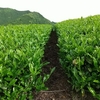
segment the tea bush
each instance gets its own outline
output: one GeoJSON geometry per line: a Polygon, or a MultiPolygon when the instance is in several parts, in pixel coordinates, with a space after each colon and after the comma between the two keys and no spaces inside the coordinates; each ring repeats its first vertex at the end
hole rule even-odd
{"type": "Polygon", "coordinates": [[[66,73],[71,80],[70,79],[70,83],[72,84],[73,89],[77,90],[75,91],[79,91],[81,90],[83,96],[85,95],[85,91],[88,90],[92,93],[93,96],[100,100],[100,93],[98,91],[100,88],[100,16],[94,16],[96,17],[89,16],[91,17],[77,19],[69,20],[59,23],[56,26],[56,28],[58,36],[58,45],[60,49],[59,53],[60,61],[62,65],[65,70],[66,73]]]}
{"type": "MultiPolygon", "coordinates": [[[[52,27],[51,25],[33,25],[29,24],[31,25],[14,25],[0,26],[0,100],[28,100],[26,99],[32,100],[32,91],[34,90],[39,91],[45,89],[47,89],[44,84],[47,80],[49,78],[50,74],[47,74],[47,76],[44,72],[43,76],[41,76],[42,68],[44,64],[48,64],[46,63],[41,63],[41,58],[43,57],[44,51],[44,46],[49,38],[49,35],[51,31],[52,27]]],[[[52,74],[52,71],[51,72],[52,74]]]]}

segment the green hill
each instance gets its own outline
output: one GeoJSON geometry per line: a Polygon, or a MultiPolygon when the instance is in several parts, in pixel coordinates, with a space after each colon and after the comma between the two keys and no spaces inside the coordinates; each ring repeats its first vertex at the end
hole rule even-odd
{"type": "Polygon", "coordinates": [[[37,12],[23,11],[18,11],[14,9],[8,8],[0,8],[0,25],[15,24],[31,24],[29,23],[36,24],[50,24],[51,23],[48,19],[44,18],[41,14],[37,12]]]}
{"type": "Polygon", "coordinates": [[[17,19],[14,23],[14,24],[18,24],[16,23],[21,24],[26,24],[30,23],[41,24],[50,24],[51,22],[45,18],[40,14],[37,12],[29,12],[31,13],[24,14],[17,19]]]}

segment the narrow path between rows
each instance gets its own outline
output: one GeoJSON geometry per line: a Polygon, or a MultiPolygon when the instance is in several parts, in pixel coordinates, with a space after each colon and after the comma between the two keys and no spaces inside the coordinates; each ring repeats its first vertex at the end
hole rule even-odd
{"type": "Polygon", "coordinates": [[[49,79],[46,83],[46,87],[47,86],[49,90],[47,91],[43,91],[37,94],[35,98],[35,100],[97,100],[93,98],[90,93],[88,93],[83,97],[82,97],[80,92],[76,93],[77,92],[73,91],[72,90],[71,84],[68,83],[68,79],[69,80],[66,75],[60,64],[58,55],[59,51],[59,49],[57,45],[58,41],[58,38],[55,30],[54,32],[52,29],[50,36],[50,37],[46,45],[45,46],[44,56],[42,60],[42,62],[50,62],[49,64],[43,67],[43,73],[48,73],[46,74],[50,73],[50,69],[55,67],[56,68],[55,70],[49,79]]]}
{"type": "Polygon", "coordinates": [[[67,78],[59,62],[59,58],[58,55],[59,49],[57,45],[58,39],[56,32],[57,31],[53,31],[52,29],[50,36],[50,38],[47,43],[45,47],[43,62],[49,62],[51,63],[43,67],[43,72],[46,73],[50,73],[50,69],[55,67],[55,70],[48,81],[47,81],[46,85],[49,89],[48,91],[50,92],[43,92],[39,93],[39,94],[36,98],[36,100],[71,100],[70,93],[70,88],[71,88],[68,82],[67,83],[67,78]]]}

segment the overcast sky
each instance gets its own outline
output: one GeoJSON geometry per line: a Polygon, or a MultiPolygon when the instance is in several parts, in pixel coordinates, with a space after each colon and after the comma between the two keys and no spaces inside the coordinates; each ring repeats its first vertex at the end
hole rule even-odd
{"type": "Polygon", "coordinates": [[[58,22],[61,21],[74,18],[79,18],[83,16],[84,17],[92,15],[100,14],[100,0],[0,0],[0,7],[7,7],[19,10],[27,10],[39,12],[41,14],[46,18],[52,21],[58,22]]]}

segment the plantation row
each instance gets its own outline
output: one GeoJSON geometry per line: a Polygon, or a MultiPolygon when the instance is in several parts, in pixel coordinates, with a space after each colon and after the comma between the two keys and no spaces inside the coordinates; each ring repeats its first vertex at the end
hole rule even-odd
{"type": "Polygon", "coordinates": [[[0,100],[25,100],[27,99],[32,100],[32,91],[34,90],[39,91],[45,89],[46,89],[44,82],[48,79],[50,75],[45,75],[45,72],[41,77],[41,73],[43,65],[47,63],[41,63],[41,58],[43,57],[44,51],[44,46],[46,43],[49,37],[52,27],[51,25],[18,25],[12,26],[14,25],[9,25],[7,26],[0,26],[0,100]]]}
{"type": "Polygon", "coordinates": [[[65,70],[66,73],[71,80],[70,79],[70,84],[71,82],[73,88],[77,91],[79,91],[81,90],[83,96],[85,95],[85,91],[89,90],[92,94],[95,97],[99,100],[100,100],[100,16],[92,16],[94,17],[90,17],[77,19],[65,21],[62,22],[57,24],[56,27],[57,32],[58,36],[58,45],[60,49],[59,55],[60,61],[62,65],[62,66],[65,70]]]}

